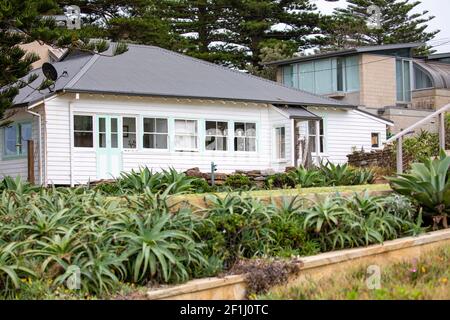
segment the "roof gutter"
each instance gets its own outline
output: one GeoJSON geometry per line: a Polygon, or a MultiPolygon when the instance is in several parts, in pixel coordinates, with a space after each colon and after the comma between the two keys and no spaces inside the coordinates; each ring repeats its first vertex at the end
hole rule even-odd
{"type": "Polygon", "coordinates": [[[248,103],[258,103],[278,105],[303,106],[331,107],[335,108],[350,109],[356,109],[358,106],[344,104],[340,105],[341,104],[314,103],[306,104],[308,103],[292,102],[286,102],[281,100],[277,101],[263,100],[256,100],[233,98],[212,97],[200,96],[175,95],[163,94],[139,93],[118,92],[104,91],[99,91],[80,89],[63,89],[62,92],[65,93],[85,93],[89,94],[112,95],[122,96],[145,97],[163,98],[186,99],[208,100],[221,101],[238,101],[248,103]]]}

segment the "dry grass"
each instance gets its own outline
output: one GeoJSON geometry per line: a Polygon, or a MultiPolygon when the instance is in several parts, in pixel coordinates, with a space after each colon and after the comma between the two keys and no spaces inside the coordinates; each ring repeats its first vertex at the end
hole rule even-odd
{"type": "Polygon", "coordinates": [[[381,269],[381,289],[370,290],[366,284],[366,271],[368,266],[360,267],[342,274],[315,282],[310,281],[298,286],[286,289],[280,292],[256,297],[258,299],[306,300],[318,300],[322,299],[331,300],[444,300],[450,300],[450,246],[446,246],[431,253],[422,256],[418,259],[393,264],[381,269]]]}

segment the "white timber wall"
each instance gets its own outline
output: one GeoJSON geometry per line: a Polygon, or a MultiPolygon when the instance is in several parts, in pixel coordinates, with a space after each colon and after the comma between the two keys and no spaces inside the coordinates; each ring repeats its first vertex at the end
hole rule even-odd
{"type": "Polygon", "coordinates": [[[271,159],[272,159],[270,168],[276,171],[284,171],[287,166],[291,166],[292,160],[292,137],[291,133],[292,127],[292,122],[288,115],[286,115],[279,111],[274,107],[269,107],[269,116],[271,135],[270,141],[271,145],[270,149],[271,151],[271,159]],[[276,144],[275,127],[285,127],[285,145],[286,155],[284,159],[277,159],[275,142],[276,144]]]}
{"type": "Polygon", "coordinates": [[[347,155],[352,153],[355,150],[359,150],[363,149],[368,152],[375,150],[372,148],[371,133],[379,133],[381,148],[386,140],[386,124],[368,115],[362,114],[358,111],[328,108],[307,108],[312,112],[320,116],[324,119],[325,135],[325,153],[321,156],[333,163],[346,163],[348,160],[347,155]]]}
{"type": "MultiPolygon", "coordinates": [[[[282,123],[289,125],[289,119],[282,120],[281,114],[277,119],[270,120],[270,116],[274,113],[271,106],[265,104],[206,101],[191,101],[187,100],[134,98],[86,95],[80,95],[80,100],[68,99],[69,95],[65,95],[50,101],[46,103],[47,182],[51,184],[64,185],[70,184],[70,177],[72,172],[74,185],[97,180],[97,165],[96,154],[97,138],[95,133],[98,129],[94,120],[94,148],[81,149],[71,147],[70,114],[89,115],[134,116],[138,119],[138,136],[142,136],[142,117],[169,118],[169,133],[171,121],[175,119],[187,119],[198,120],[200,152],[182,152],[151,150],[143,149],[139,142],[137,150],[123,150],[122,155],[123,171],[130,171],[145,166],[156,171],[173,167],[178,170],[185,170],[196,167],[205,172],[209,172],[212,161],[216,163],[219,172],[233,172],[237,170],[263,170],[271,168],[275,161],[275,156],[272,152],[274,125],[282,123]],[[228,121],[230,134],[228,150],[224,152],[204,150],[204,120],[228,121]],[[234,152],[232,122],[251,122],[256,123],[257,135],[257,152],[234,152]],[[71,169],[70,162],[71,154],[73,160],[71,169]]],[[[277,162],[275,168],[283,167],[287,164],[277,162]]],[[[286,133],[289,137],[290,128],[286,126],[286,133]]]]}

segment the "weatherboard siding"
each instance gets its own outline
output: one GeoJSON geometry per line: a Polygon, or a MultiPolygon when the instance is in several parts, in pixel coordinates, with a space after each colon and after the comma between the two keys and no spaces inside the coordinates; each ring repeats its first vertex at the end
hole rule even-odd
{"type": "Polygon", "coordinates": [[[358,112],[350,110],[336,110],[332,108],[309,108],[310,111],[324,118],[325,126],[325,136],[326,144],[324,156],[330,161],[334,163],[346,163],[348,154],[352,153],[353,149],[369,151],[373,150],[371,142],[371,133],[379,133],[381,147],[386,140],[386,124],[373,119],[369,116],[364,115],[358,112]]]}
{"type": "MultiPolygon", "coordinates": [[[[169,118],[169,124],[175,119],[186,119],[199,120],[199,143],[200,151],[192,153],[141,149],[139,140],[137,150],[123,150],[122,155],[122,167],[125,172],[147,166],[155,171],[172,167],[178,170],[184,170],[194,167],[198,167],[205,172],[210,172],[211,162],[216,162],[219,172],[232,172],[236,170],[270,169],[275,161],[272,152],[273,125],[282,123],[289,125],[289,120],[279,116],[276,111],[276,116],[269,106],[261,104],[249,104],[226,102],[222,103],[210,101],[201,103],[195,102],[156,99],[118,98],[104,97],[100,99],[93,99],[83,94],[80,100],[70,100],[72,114],[130,116],[138,117],[138,131],[142,129],[140,123],[143,117],[169,118]],[[236,122],[255,122],[257,126],[257,153],[236,152],[229,150],[225,152],[204,151],[204,120],[210,120],[236,122]]],[[[52,100],[46,104],[47,167],[47,182],[51,184],[70,184],[71,169],[70,164],[71,149],[73,159],[72,163],[73,183],[79,184],[97,180],[96,140],[94,137],[94,148],[88,149],[71,148],[70,141],[69,100],[63,97],[52,100]]],[[[276,163],[277,169],[286,165],[276,163]]],[[[96,121],[94,121],[94,131],[96,131],[96,121]]],[[[287,126],[287,136],[290,130],[287,126]]],[[[230,134],[233,129],[229,126],[230,134]]],[[[138,136],[143,135],[139,131],[138,136]]],[[[233,141],[230,136],[229,142],[233,141]]],[[[229,149],[234,145],[229,145],[229,149]]]]}

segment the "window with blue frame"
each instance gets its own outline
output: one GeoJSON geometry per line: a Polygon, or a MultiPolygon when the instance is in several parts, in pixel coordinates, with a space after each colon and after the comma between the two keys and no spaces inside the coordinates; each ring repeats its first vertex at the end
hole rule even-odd
{"type": "Polygon", "coordinates": [[[27,141],[32,139],[32,123],[14,123],[9,126],[4,128],[4,155],[8,157],[27,156],[27,141]]]}
{"type": "Polygon", "coordinates": [[[359,67],[359,56],[349,56],[347,57],[341,57],[325,59],[299,63],[294,65],[283,67],[283,83],[288,86],[292,86],[299,89],[317,94],[328,94],[336,92],[350,92],[359,91],[360,86],[359,67]]]}

